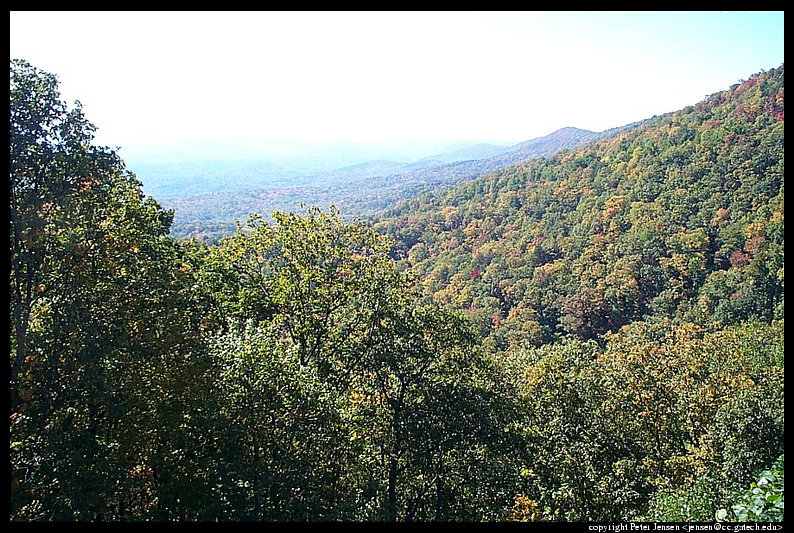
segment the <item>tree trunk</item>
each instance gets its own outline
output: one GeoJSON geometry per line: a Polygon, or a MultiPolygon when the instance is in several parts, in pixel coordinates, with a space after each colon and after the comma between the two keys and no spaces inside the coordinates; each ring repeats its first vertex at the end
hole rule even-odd
{"type": "Polygon", "coordinates": [[[396,488],[397,466],[396,458],[392,458],[390,462],[388,486],[388,497],[387,520],[392,521],[397,521],[397,509],[396,488]]]}
{"type": "Polygon", "coordinates": [[[14,309],[14,322],[16,341],[16,353],[10,368],[10,414],[16,413],[20,407],[21,401],[19,394],[18,378],[21,367],[26,355],[26,339],[29,313],[25,310],[24,306],[20,304],[20,308],[14,309]]]}

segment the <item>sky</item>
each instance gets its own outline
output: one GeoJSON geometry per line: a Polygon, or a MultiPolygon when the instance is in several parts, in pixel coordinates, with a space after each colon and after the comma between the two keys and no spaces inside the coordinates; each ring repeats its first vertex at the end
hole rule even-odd
{"type": "Polygon", "coordinates": [[[72,12],[10,11],[10,54],[58,77],[63,101],[79,100],[89,121],[97,127],[96,144],[130,150],[154,150],[182,143],[286,146],[291,142],[322,143],[348,141],[384,146],[417,143],[480,141],[511,144],[538,137],[568,126],[599,131],[680,109],[756,74],[783,64],[783,12],[605,12],[403,11],[387,12],[193,11],[78,11],[72,12]]]}

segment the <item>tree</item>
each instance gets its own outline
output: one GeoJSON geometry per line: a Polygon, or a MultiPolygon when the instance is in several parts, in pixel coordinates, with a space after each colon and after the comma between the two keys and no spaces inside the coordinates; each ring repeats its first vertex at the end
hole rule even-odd
{"type": "Polygon", "coordinates": [[[218,283],[218,308],[227,310],[230,330],[218,339],[216,352],[223,398],[221,410],[246,442],[237,473],[245,472],[252,494],[245,505],[256,518],[391,520],[459,519],[494,515],[496,487],[506,475],[497,458],[506,448],[503,426],[510,410],[495,389],[498,378],[476,347],[476,338],[463,317],[431,306],[416,306],[416,287],[389,255],[393,243],[359,222],[344,223],[334,209],[329,215],[313,207],[303,216],[275,213],[273,226],[254,216],[236,235],[221,242],[212,262],[213,279],[227,279],[231,286],[218,283]]]}
{"type": "Polygon", "coordinates": [[[164,517],[180,506],[169,500],[177,481],[196,471],[192,456],[183,454],[180,461],[173,452],[201,440],[202,432],[182,422],[184,415],[195,411],[204,395],[206,365],[202,358],[201,340],[194,320],[198,317],[187,256],[184,249],[167,235],[173,214],[142,194],[141,184],[112,150],[92,145],[94,127],[83,117],[79,104],[71,111],[59,98],[56,78],[22,61],[11,61],[10,156],[10,312],[12,329],[10,354],[12,518],[71,520],[164,517]]]}
{"type": "Polygon", "coordinates": [[[214,415],[218,420],[214,436],[220,443],[218,449],[219,463],[227,465],[215,482],[225,520],[332,520],[349,517],[348,501],[343,497],[347,470],[355,468],[355,456],[349,448],[349,431],[338,405],[348,397],[319,378],[313,368],[302,366],[287,341],[281,338],[271,323],[270,327],[252,325],[241,331],[229,331],[214,339],[212,352],[217,374],[218,401],[214,415]]]}
{"type": "Polygon", "coordinates": [[[10,87],[10,262],[12,338],[12,356],[10,370],[11,396],[11,413],[19,407],[18,378],[28,358],[28,337],[33,313],[37,311],[37,305],[55,291],[71,270],[62,260],[88,253],[72,241],[72,249],[64,249],[63,234],[70,229],[75,208],[83,202],[83,194],[97,189],[100,183],[119,170],[120,161],[112,151],[91,146],[94,128],[84,117],[79,104],[70,111],[60,99],[55,76],[38,70],[23,60],[12,60],[10,87]]]}

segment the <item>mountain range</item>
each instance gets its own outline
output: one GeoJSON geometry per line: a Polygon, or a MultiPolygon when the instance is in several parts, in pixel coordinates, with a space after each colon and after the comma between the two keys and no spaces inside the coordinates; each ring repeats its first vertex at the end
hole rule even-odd
{"type": "Polygon", "coordinates": [[[213,241],[234,231],[237,221],[243,222],[254,212],[268,216],[274,211],[302,212],[302,205],[337,206],[345,217],[368,217],[395,206],[400,202],[423,191],[433,191],[447,188],[497,170],[538,157],[547,157],[560,150],[573,148],[596,140],[610,137],[640,124],[640,122],[598,132],[571,127],[562,128],[545,136],[510,145],[477,143],[411,161],[388,159],[376,159],[335,167],[344,157],[330,158],[326,156],[288,156],[253,159],[158,163],[138,163],[134,168],[147,193],[175,212],[172,235],[180,238],[191,237],[213,241]]]}

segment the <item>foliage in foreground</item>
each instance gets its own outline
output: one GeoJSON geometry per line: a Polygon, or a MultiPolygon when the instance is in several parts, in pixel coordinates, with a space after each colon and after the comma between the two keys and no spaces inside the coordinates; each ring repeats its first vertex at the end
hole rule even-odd
{"type": "Polygon", "coordinates": [[[756,480],[751,484],[749,489],[739,495],[729,511],[721,508],[716,514],[717,520],[733,519],[737,521],[744,521],[782,522],[784,518],[784,455],[781,455],[775,462],[770,469],[762,471],[756,480]]]}
{"type": "Polygon", "coordinates": [[[527,350],[510,358],[507,364],[525,408],[519,426],[524,438],[521,496],[531,501],[542,519],[588,521],[642,520],[673,521],[710,521],[719,506],[724,505],[759,471],[783,453],[784,417],[783,322],[770,325],[758,323],[711,331],[691,325],[682,326],[636,323],[607,338],[605,349],[590,341],[574,340],[527,350]]]}
{"type": "Polygon", "coordinates": [[[487,353],[480,335],[459,312],[421,302],[418,285],[392,258],[394,243],[361,222],[344,222],[336,211],[309,210],[303,215],[276,213],[272,225],[255,216],[233,236],[212,247],[168,237],[172,214],[142,194],[140,184],[113,151],[91,146],[93,128],[77,108],[69,111],[59,99],[56,79],[21,61],[11,61],[10,216],[10,519],[18,521],[157,520],[161,521],[326,520],[700,520],[729,507],[737,519],[782,519],[782,461],[758,479],[755,475],[783,455],[783,320],[743,321],[729,328],[665,321],[633,322],[605,335],[487,353]]]}

